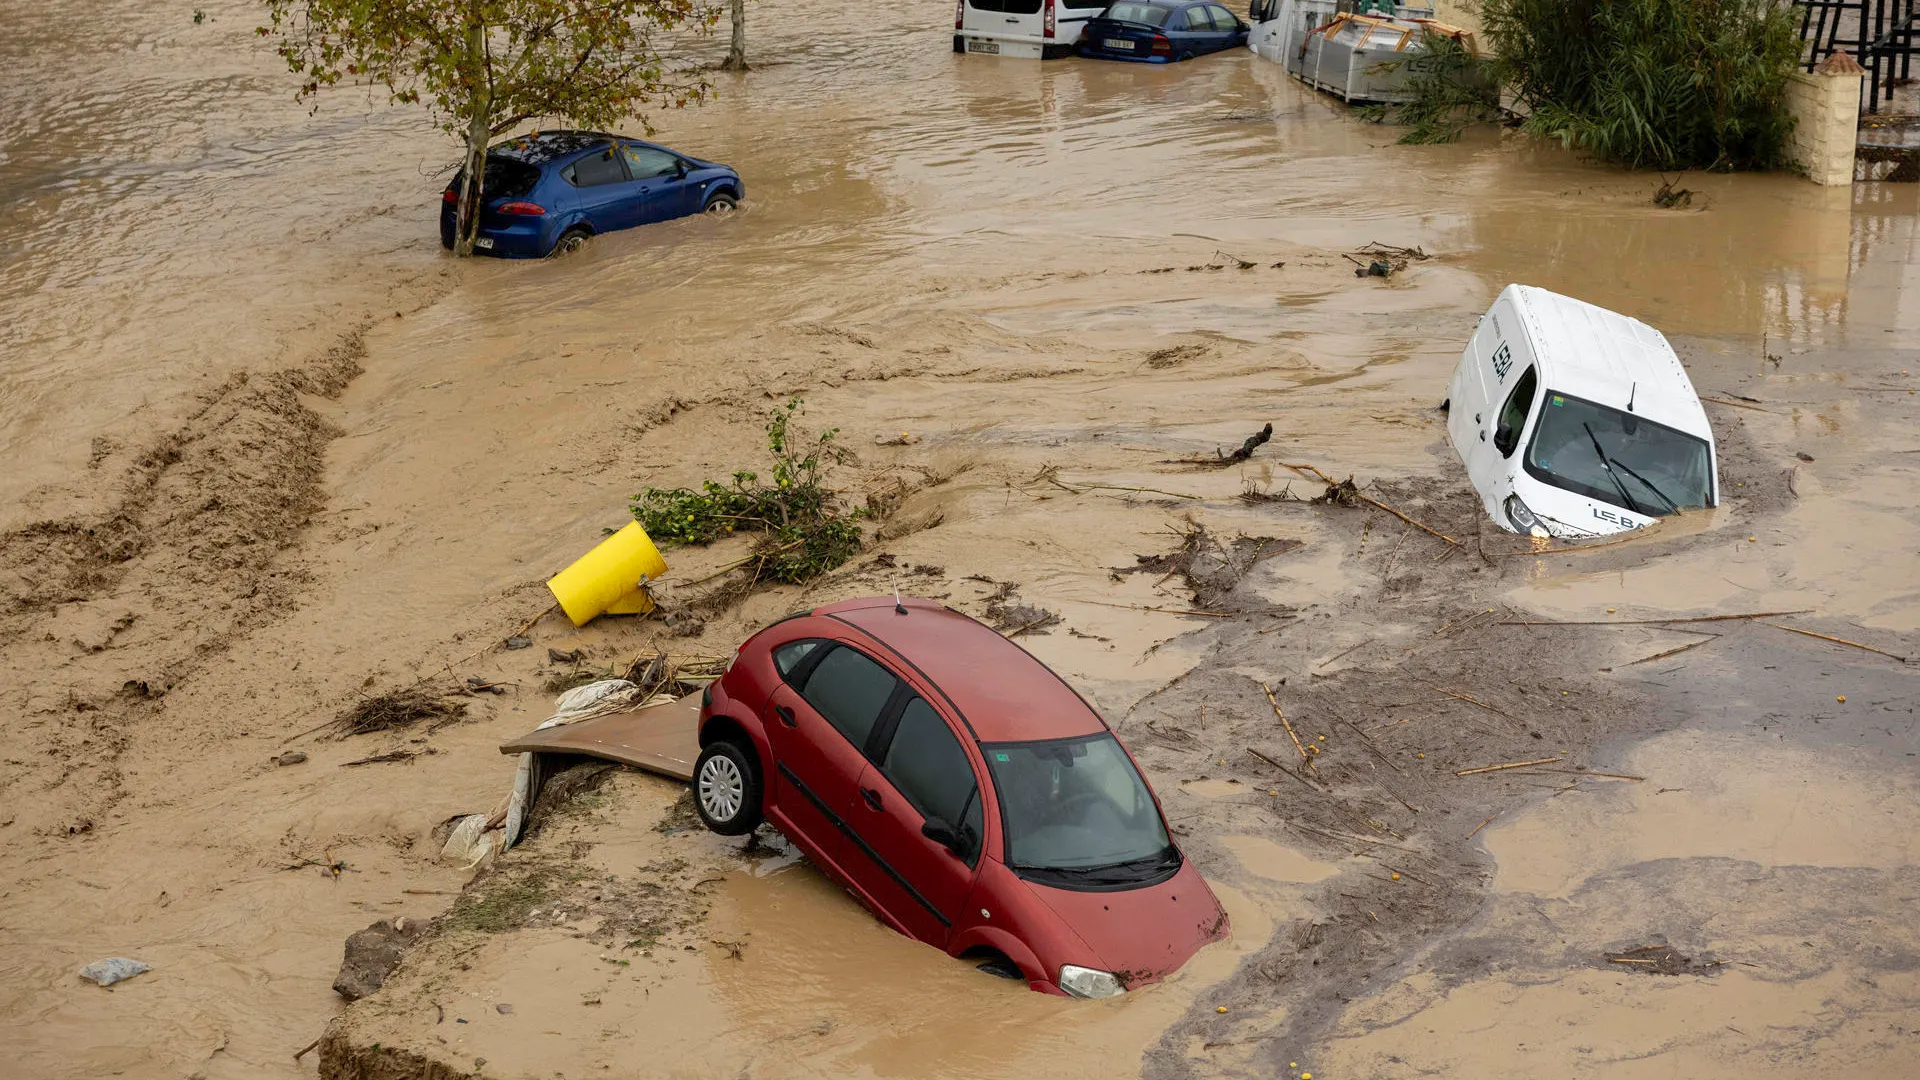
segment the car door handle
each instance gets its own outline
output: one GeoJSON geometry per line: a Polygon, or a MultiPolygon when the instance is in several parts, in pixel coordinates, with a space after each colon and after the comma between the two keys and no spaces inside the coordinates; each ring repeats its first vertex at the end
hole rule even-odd
{"type": "Polygon", "coordinates": [[[1012,24],[1018,23],[1020,20],[1016,18],[1008,18],[1004,21],[1007,23],[1012,24]]]}
{"type": "Polygon", "coordinates": [[[776,713],[784,724],[789,727],[797,727],[797,723],[794,712],[791,708],[781,705],[776,705],[775,710],[776,713]]]}
{"type": "Polygon", "coordinates": [[[881,796],[877,790],[862,788],[861,793],[864,800],[870,808],[877,811],[883,809],[883,804],[881,796]]]}

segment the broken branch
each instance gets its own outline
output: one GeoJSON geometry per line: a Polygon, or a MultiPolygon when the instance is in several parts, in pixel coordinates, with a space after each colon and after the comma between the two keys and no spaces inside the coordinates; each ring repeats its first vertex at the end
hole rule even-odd
{"type": "Polygon", "coordinates": [[[1891,658],[1906,663],[1908,658],[1853,641],[1811,631],[1773,623],[1766,623],[1764,625],[1830,642],[1848,646],[1891,658]]]}
{"type": "Polygon", "coordinates": [[[1650,625],[1685,624],[1745,620],[1811,613],[1811,609],[1796,611],[1759,612],[1708,616],[1625,620],[1503,620],[1494,625],[1541,626],[1620,625],[1650,625]]]}
{"type": "Polygon", "coordinates": [[[1262,687],[1266,697],[1275,715],[1280,719],[1293,742],[1303,761],[1303,768],[1309,771],[1313,770],[1313,759],[1297,735],[1290,722],[1285,716],[1270,687],[1263,683],[1262,687]]]}
{"type": "Polygon", "coordinates": [[[1505,763],[1457,771],[1453,774],[1459,777],[1490,772],[1556,763],[1563,760],[1557,756],[1548,758],[1519,762],[1505,763]]]}

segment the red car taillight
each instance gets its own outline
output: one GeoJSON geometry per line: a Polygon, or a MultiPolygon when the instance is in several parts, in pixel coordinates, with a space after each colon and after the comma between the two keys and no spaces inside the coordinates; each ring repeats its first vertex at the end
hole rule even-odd
{"type": "Polygon", "coordinates": [[[1156,34],[1151,44],[1151,54],[1158,56],[1171,56],[1171,41],[1164,35],[1156,34]]]}
{"type": "Polygon", "coordinates": [[[1044,37],[1051,39],[1055,37],[1057,24],[1055,0],[1045,0],[1044,17],[1044,37]]]}
{"type": "Polygon", "coordinates": [[[443,203],[450,204],[454,204],[458,202],[459,195],[455,188],[450,187],[443,192],[443,203]]]}
{"type": "Polygon", "coordinates": [[[954,27],[957,30],[963,29],[964,23],[964,8],[965,0],[956,0],[955,18],[954,27]]]}
{"type": "Polygon", "coordinates": [[[504,204],[498,208],[497,213],[520,216],[540,216],[545,214],[545,209],[536,203],[515,201],[504,204]]]}

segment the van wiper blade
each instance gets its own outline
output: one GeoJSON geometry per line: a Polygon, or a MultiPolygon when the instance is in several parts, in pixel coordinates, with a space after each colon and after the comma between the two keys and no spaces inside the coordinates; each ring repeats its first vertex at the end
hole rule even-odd
{"type": "Polygon", "coordinates": [[[1680,509],[1677,503],[1652,482],[1623,463],[1615,462],[1614,467],[1626,473],[1650,490],[1666,504],[1671,512],[1678,513],[1680,509]]]}
{"type": "Polygon", "coordinates": [[[1589,436],[1592,445],[1608,476],[1627,507],[1638,513],[1646,513],[1632,497],[1614,470],[1612,461],[1606,454],[1600,442],[1588,423],[1583,421],[1581,425],[1589,436]]]}

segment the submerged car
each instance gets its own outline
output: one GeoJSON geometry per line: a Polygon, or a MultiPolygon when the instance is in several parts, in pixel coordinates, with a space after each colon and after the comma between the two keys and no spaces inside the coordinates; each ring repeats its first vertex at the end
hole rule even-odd
{"type": "Polygon", "coordinates": [[[1085,21],[1099,14],[1106,6],[1105,0],[956,0],[953,45],[955,53],[973,53],[1032,59],[1052,59],[1071,55],[1085,21]]]}
{"type": "MultiPolygon", "coordinates": [[[[736,170],[650,143],[616,135],[581,131],[546,131],[508,140],[489,149],[482,184],[482,204],[475,250],[507,257],[539,257],[575,250],[593,235],[695,214],[731,211],[744,197],[744,185],[736,170]]],[[[440,227],[442,246],[453,247],[457,212],[464,170],[444,190],[440,227]]]]}
{"type": "Polygon", "coordinates": [[[1109,997],[1174,972],[1202,946],[1226,934],[1226,912],[1168,833],[1158,802],[1132,758],[1097,712],[1051,670],[996,631],[930,600],[877,598],[846,601],[789,617],[747,639],[702,704],[694,782],[696,812],[713,832],[739,836],[767,820],[892,929],[1007,975],[1016,970],[1033,990],[1082,997],[1109,997]]]}
{"type": "Polygon", "coordinates": [[[1717,504],[1717,458],[1712,430],[1685,368],[1661,332],[1637,320],[1539,287],[1507,285],[1478,325],[1454,372],[1447,401],[1449,436],[1490,516],[1506,530],[1541,537],[1586,537],[1637,529],[1683,509],[1711,507],[1717,504]]]}
{"type": "Polygon", "coordinates": [[[1189,59],[1195,56],[1245,45],[1250,27],[1218,2],[1183,3],[1178,0],[1123,0],[1108,6],[1101,14],[1086,23],[1077,43],[1077,52],[1084,57],[1154,63],[1166,63],[1189,59]]]}

